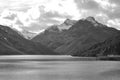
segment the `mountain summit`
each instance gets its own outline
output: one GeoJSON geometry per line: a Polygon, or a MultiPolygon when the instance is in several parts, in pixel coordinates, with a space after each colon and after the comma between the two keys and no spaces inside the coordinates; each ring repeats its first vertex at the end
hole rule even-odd
{"type": "Polygon", "coordinates": [[[96,22],[95,18],[90,16],[85,19],[91,22],[96,22]]]}
{"type": "Polygon", "coordinates": [[[68,25],[72,25],[77,22],[74,20],[66,19],[63,24],[68,25]]]}
{"type": "MultiPolygon", "coordinates": [[[[61,54],[77,55],[81,56],[85,55],[83,56],[91,56],[94,54],[89,54],[89,53],[84,55],[83,53],[88,52],[86,51],[90,49],[89,48],[95,45],[103,42],[108,39],[112,37],[118,36],[120,33],[120,31],[113,28],[107,27],[107,26],[100,23],[96,21],[94,17],[88,17],[85,19],[80,19],[80,20],[75,22],[70,28],[66,30],[56,34],[47,34],[47,36],[44,32],[41,36],[41,34],[32,39],[33,41],[42,43],[43,45],[47,46],[52,49],[56,52],[60,53],[61,54]]],[[[95,56],[99,54],[100,53],[95,53],[97,54],[93,56],[95,56]]],[[[68,20],[64,22],[69,22],[69,20],[68,20]]]]}
{"type": "Polygon", "coordinates": [[[95,18],[90,16],[91,17],[87,17],[86,20],[89,21],[95,25],[93,26],[98,26],[99,25],[97,21],[96,22],[95,18]]]}

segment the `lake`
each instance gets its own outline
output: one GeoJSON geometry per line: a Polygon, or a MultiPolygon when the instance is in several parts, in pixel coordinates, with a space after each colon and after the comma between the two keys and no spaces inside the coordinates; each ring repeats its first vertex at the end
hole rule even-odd
{"type": "Polygon", "coordinates": [[[120,80],[120,62],[118,61],[95,61],[95,59],[93,58],[88,58],[86,61],[86,58],[75,57],[67,56],[51,56],[47,55],[45,56],[41,55],[37,56],[25,55],[20,56],[16,55],[18,56],[1,56],[0,59],[0,80],[120,80]]]}

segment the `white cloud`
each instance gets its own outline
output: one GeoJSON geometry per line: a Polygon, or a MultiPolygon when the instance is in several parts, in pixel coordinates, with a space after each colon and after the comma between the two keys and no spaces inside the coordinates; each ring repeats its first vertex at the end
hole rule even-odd
{"type": "Polygon", "coordinates": [[[27,14],[33,19],[38,19],[40,17],[40,13],[39,6],[34,6],[36,7],[33,7],[29,10],[28,10],[27,14]]]}
{"type": "Polygon", "coordinates": [[[2,12],[0,18],[0,24],[5,25],[16,28],[17,29],[20,31],[20,28],[24,27],[28,27],[33,23],[37,23],[38,19],[39,17],[40,19],[40,15],[39,6],[35,6],[30,9],[27,9],[29,10],[25,12],[19,11],[15,11],[7,9],[2,12]],[[11,20],[6,17],[10,17],[9,18],[13,16],[11,15],[16,15],[13,17],[16,17],[12,20],[11,20]],[[16,25],[16,21],[20,21],[23,25],[17,24],[16,25]]]}
{"type": "Polygon", "coordinates": [[[104,24],[106,24],[109,19],[109,16],[108,18],[107,14],[101,12],[101,13],[96,14],[95,16],[98,21],[104,24]]]}
{"type": "Polygon", "coordinates": [[[47,26],[52,26],[54,24],[52,23],[46,23],[47,26]]]}
{"type": "Polygon", "coordinates": [[[52,18],[51,19],[61,22],[65,21],[66,18],[54,17],[52,18]]]}
{"type": "Polygon", "coordinates": [[[120,26],[119,28],[120,24],[120,19],[115,19],[113,20],[108,20],[107,25],[111,27],[111,26],[116,28],[120,30],[120,26]]]}
{"type": "Polygon", "coordinates": [[[8,26],[19,31],[22,31],[22,28],[19,27],[21,26],[14,23],[16,23],[16,19],[14,20],[5,19],[1,17],[0,20],[0,24],[3,25],[8,26]]]}
{"type": "Polygon", "coordinates": [[[45,21],[48,23],[42,22],[39,21],[44,21],[44,17],[40,15],[43,15],[48,12],[54,13],[58,13],[60,15],[66,17],[64,16],[69,16],[73,18],[74,19],[79,19],[81,16],[79,12],[79,8],[78,10],[76,3],[75,4],[74,0],[19,0],[21,1],[15,0],[10,0],[6,1],[4,0],[0,0],[2,5],[3,5],[7,8],[4,8],[4,12],[3,10],[0,17],[1,24],[7,25],[8,26],[12,26],[16,27],[17,30],[17,27],[20,31],[20,28],[25,27],[31,27],[32,24],[49,25],[54,24],[54,22],[52,23],[49,22],[51,20],[50,19],[55,21],[55,20],[59,22],[63,22],[65,19],[66,18],[55,17],[47,19],[49,20],[49,21],[45,21]],[[17,16],[13,16],[16,18],[12,20],[5,18],[6,17],[11,17],[13,14],[17,16]],[[21,22],[23,24],[16,24],[17,21],[21,22]],[[22,10],[24,11],[18,11],[21,9],[21,10],[24,9],[27,11],[22,10]],[[7,3],[9,3],[9,5],[4,5],[7,3]],[[41,5],[43,7],[42,9],[44,10],[41,10],[41,5]],[[26,8],[28,9],[25,9],[26,8]]]}
{"type": "Polygon", "coordinates": [[[12,28],[15,29],[21,32],[24,30],[18,25],[12,25],[11,29],[12,28]]]}
{"type": "MultiPolygon", "coordinates": [[[[19,30],[20,32],[22,29],[23,28],[28,29],[28,27],[31,31],[33,29],[34,31],[40,29],[44,29],[51,25],[56,24],[62,23],[66,18],[74,19],[77,20],[81,18],[84,18],[88,16],[92,16],[96,17],[96,19],[100,22],[105,23],[103,24],[108,24],[111,26],[120,26],[119,19],[112,19],[110,15],[112,14],[115,15],[114,13],[117,13],[119,14],[119,9],[115,12],[115,8],[119,6],[115,3],[110,2],[110,0],[77,0],[78,1],[77,3],[75,2],[76,0],[20,0],[21,1],[15,0],[0,0],[0,24],[1,24],[5,25],[10,26],[19,30]]],[[[117,14],[116,16],[118,16],[117,14]]]]}
{"type": "Polygon", "coordinates": [[[113,12],[113,8],[117,7],[117,5],[113,3],[110,3],[109,0],[93,0],[96,2],[104,9],[109,10],[111,9],[113,12]]]}
{"type": "Polygon", "coordinates": [[[75,4],[74,0],[50,0],[50,2],[49,2],[45,4],[44,3],[45,11],[48,12],[54,12],[52,13],[56,12],[61,15],[68,15],[73,17],[73,19],[79,19],[80,17],[79,9],[77,7],[76,2],[75,4]]]}

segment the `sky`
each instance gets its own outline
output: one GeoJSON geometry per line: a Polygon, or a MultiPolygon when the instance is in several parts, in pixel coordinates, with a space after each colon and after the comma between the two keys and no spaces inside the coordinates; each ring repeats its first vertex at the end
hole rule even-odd
{"type": "Polygon", "coordinates": [[[78,20],[82,18],[87,18],[85,17],[91,16],[95,17],[96,20],[111,27],[113,27],[119,29],[120,29],[120,0],[0,0],[0,24],[3,25],[9,26],[13,28],[19,30],[17,31],[27,30],[35,32],[43,31],[45,29],[49,26],[53,25],[54,24],[60,24],[66,20],[67,18],[75,20],[78,20]]]}

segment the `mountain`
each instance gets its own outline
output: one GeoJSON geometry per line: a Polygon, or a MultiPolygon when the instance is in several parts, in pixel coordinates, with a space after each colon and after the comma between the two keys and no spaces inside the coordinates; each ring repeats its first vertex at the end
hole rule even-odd
{"type": "Polygon", "coordinates": [[[67,30],[74,24],[78,21],[67,19],[61,24],[59,25],[53,25],[48,28],[42,33],[41,33],[33,38],[32,41],[37,42],[39,42],[44,45],[47,46],[52,49],[56,49],[56,48],[64,43],[64,39],[63,41],[64,35],[63,37],[64,34],[63,33],[67,30]]]}
{"type": "Polygon", "coordinates": [[[25,38],[30,40],[31,39],[37,35],[37,33],[35,33],[25,30],[24,30],[20,32],[19,31],[17,32],[25,38]]]}
{"type": "Polygon", "coordinates": [[[6,55],[21,54],[32,54],[30,55],[37,54],[48,54],[46,55],[51,54],[57,54],[46,47],[40,44],[41,43],[33,42],[31,41],[26,39],[20,35],[19,34],[18,32],[6,26],[0,25],[0,55],[6,55]]]}
{"type": "Polygon", "coordinates": [[[76,23],[76,20],[74,20],[66,19],[63,24],[68,25],[72,25],[76,23]]]}
{"type": "MultiPolygon", "coordinates": [[[[47,30],[46,29],[44,33],[38,35],[32,39],[35,42],[39,42],[46,46],[47,46],[52,49],[56,52],[60,53],[61,54],[76,55],[80,55],[87,50],[93,46],[99,43],[101,43],[108,39],[112,37],[117,36],[120,34],[120,31],[116,29],[110,27],[106,27],[108,26],[102,24],[97,21],[96,21],[94,17],[88,17],[85,19],[80,19],[80,20],[75,22],[69,29],[63,30],[61,31],[57,25],[56,27],[57,31],[52,31],[52,32],[47,30]]],[[[84,56],[88,56],[86,55],[88,54],[84,55],[84,56]]]]}
{"type": "Polygon", "coordinates": [[[88,49],[80,53],[78,52],[77,54],[73,54],[73,56],[103,56],[116,55],[120,55],[120,35],[116,36],[115,36],[108,39],[100,43],[98,43],[92,46],[88,49]]]}
{"type": "Polygon", "coordinates": [[[74,20],[67,19],[61,24],[56,26],[61,30],[64,30],[69,29],[72,25],[76,23],[78,21],[74,20]]]}

